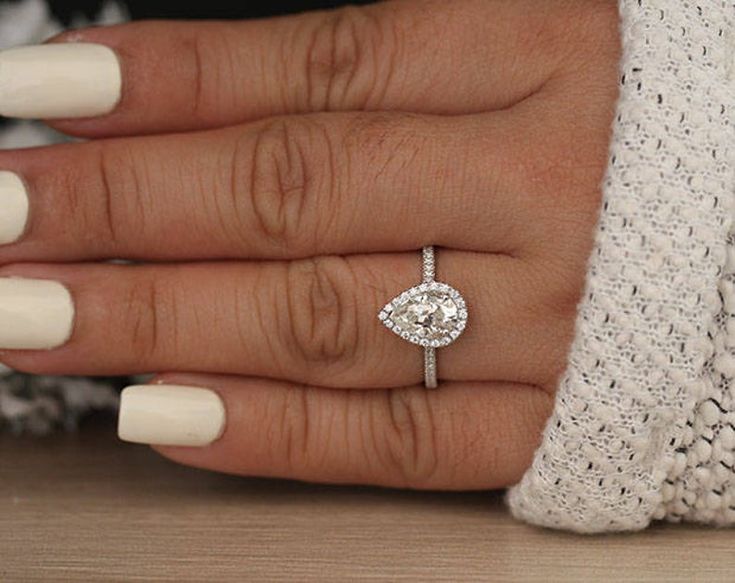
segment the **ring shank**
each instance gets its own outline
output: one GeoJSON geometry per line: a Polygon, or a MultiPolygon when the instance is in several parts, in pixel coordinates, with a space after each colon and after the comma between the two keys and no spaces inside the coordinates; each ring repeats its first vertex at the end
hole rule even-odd
{"type": "Polygon", "coordinates": [[[424,283],[431,283],[435,281],[435,274],[436,268],[434,248],[433,246],[427,246],[422,249],[422,278],[424,283]]]}
{"type": "MultiPolygon", "coordinates": [[[[436,349],[433,347],[424,347],[424,371],[425,387],[431,389],[437,388],[438,384],[437,373],[437,366],[436,349]]],[[[431,283],[435,281],[436,267],[434,248],[433,246],[427,246],[422,249],[422,278],[424,283],[431,283]]]]}
{"type": "Polygon", "coordinates": [[[425,387],[429,389],[434,389],[438,387],[436,354],[436,349],[432,347],[424,347],[424,373],[425,387]]]}

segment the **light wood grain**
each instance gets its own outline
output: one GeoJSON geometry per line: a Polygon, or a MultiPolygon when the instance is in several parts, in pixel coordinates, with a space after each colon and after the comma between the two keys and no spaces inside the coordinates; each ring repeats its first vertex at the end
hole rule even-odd
{"type": "Polygon", "coordinates": [[[544,531],[519,524],[507,515],[498,496],[483,493],[463,494],[412,493],[372,489],[323,487],[284,482],[232,478],[174,466],[144,448],[117,443],[108,428],[88,430],[79,435],[40,439],[0,437],[0,578],[1,582],[67,581],[545,581],[735,581],[735,531],[675,526],[656,527],[642,534],[628,536],[584,537],[544,531]]]}

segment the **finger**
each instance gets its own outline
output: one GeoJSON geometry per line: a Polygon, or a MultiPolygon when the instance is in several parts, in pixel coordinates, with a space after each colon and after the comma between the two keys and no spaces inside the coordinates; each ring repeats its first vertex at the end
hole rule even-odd
{"type": "MultiPolygon", "coordinates": [[[[343,388],[398,387],[423,381],[423,350],[386,329],[376,317],[383,306],[404,290],[419,283],[421,254],[415,253],[318,258],[291,262],[222,263],[149,266],[93,265],[26,265],[4,268],[0,274],[58,281],[70,291],[75,307],[75,319],[67,343],[50,352],[7,351],[0,354],[0,361],[18,370],[49,374],[115,375],[171,370],[248,375],[343,388]]],[[[511,257],[440,250],[438,256],[439,278],[457,287],[469,307],[469,322],[463,335],[452,345],[439,350],[439,377],[445,380],[502,380],[552,385],[562,369],[572,331],[573,295],[552,279],[545,281],[543,270],[511,257]]],[[[0,285],[0,316],[16,318],[18,292],[0,285]]],[[[0,346],[18,332],[17,319],[1,321],[0,346]]],[[[26,314],[38,311],[30,300],[21,305],[26,314]]]]}
{"type": "Polygon", "coordinates": [[[320,482],[361,484],[428,489],[485,489],[505,487],[518,481],[529,464],[554,401],[549,394],[527,385],[446,383],[433,392],[418,388],[355,392],[339,391],[251,379],[170,374],[156,380],[161,384],[124,391],[120,421],[120,436],[131,441],[155,444],[181,443],[203,447],[156,447],[160,453],[179,463],[235,474],[288,478],[320,482]],[[182,402],[180,385],[213,391],[221,398],[224,410],[182,402]]]}
{"type": "Polygon", "coordinates": [[[70,32],[56,40],[103,44],[115,50],[122,68],[122,97],[112,113],[97,119],[56,123],[63,131],[88,136],[154,133],[217,127],[273,115],[321,111],[354,110],[398,110],[431,113],[465,113],[505,108],[539,90],[559,62],[563,51],[551,24],[562,20],[553,4],[529,0],[518,2],[467,0],[452,2],[423,0],[407,2],[390,2],[260,21],[200,23],[148,22],[70,32]]]}
{"type": "Polygon", "coordinates": [[[146,260],[273,258],[402,250],[430,243],[451,248],[511,253],[536,243],[539,217],[558,216],[564,207],[538,195],[548,186],[519,170],[519,160],[528,158],[536,124],[531,117],[500,113],[454,118],[407,116],[403,114],[319,114],[260,122],[236,128],[178,136],[131,138],[0,153],[0,167],[20,174],[29,190],[30,220],[18,244],[0,248],[0,261],[74,261],[110,258],[146,260]]]}

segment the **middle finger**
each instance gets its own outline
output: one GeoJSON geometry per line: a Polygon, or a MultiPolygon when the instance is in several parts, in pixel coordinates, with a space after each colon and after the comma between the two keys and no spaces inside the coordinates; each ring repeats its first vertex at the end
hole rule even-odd
{"type": "Polygon", "coordinates": [[[458,249],[511,253],[531,244],[531,225],[537,223],[538,183],[523,175],[519,162],[530,155],[538,121],[529,116],[501,112],[452,118],[398,114],[319,114],[282,118],[233,128],[184,135],[121,139],[0,153],[0,169],[17,173],[27,185],[31,219],[19,243],[0,248],[0,262],[77,261],[118,258],[141,260],[260,259],[291,259],[318,255],[400,251],[431,244],[458,249]]]}

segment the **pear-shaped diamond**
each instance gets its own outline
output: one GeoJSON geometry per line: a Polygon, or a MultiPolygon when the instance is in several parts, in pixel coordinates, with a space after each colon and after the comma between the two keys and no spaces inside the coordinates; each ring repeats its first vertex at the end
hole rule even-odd
{"type": "Polygon", "coordinates": [[[466,305],[460,294],[449,285],[438,282],[420,284],[404,292],[384,307],[379,317],[386,326],[401,337],[415,344],[434,347],[446,346],[455,340],[465,328],[467,317],[466,305]]]}

